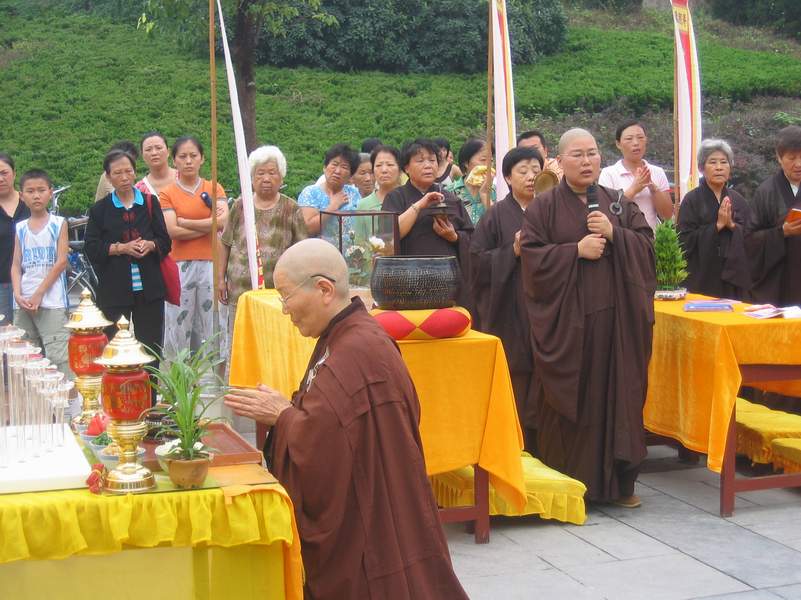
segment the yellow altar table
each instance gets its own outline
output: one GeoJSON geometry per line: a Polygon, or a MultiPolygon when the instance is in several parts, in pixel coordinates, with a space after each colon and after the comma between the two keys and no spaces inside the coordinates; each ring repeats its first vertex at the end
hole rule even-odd
{"type": "MultiPolygon", "coordinates": [[[[266,471],[253,464],[245,468],[261,470],[259,485],[232,484],[221,488],[115,496],[91,494],[88,489],[0,495],[0,597],[18,600],[49,598],[85,600],[98,597],[121,598],[220,599],[302,599],[302,562],[291,502],[283,488],[266,471]]],[[[222,484],[228,472],[239,467],[222,467],[210,471],[222,484]]]]}
{"type": "MultiPolygon", "coordinates": [[[[499,338],[470,330],[464,337],[438,340],[412,340],[399,342],[400,350],[416,388],[421,404],[420,430],[428,475],[432,475],[475,464],[487,471],[492,486],[508,503],[521,509],[525,505],[526,493],[520,458],[523,440],[518,421],[507,363],[499,338]]],[[[230,383],[235,386],[253,386],[262,382],[289,397],[295,391],[306,369],[315,341],[301,336],[287,315],[283,314],[277,293],[273,289],[246,292],[239,300],[232,344],[230,383]]]]}
{"type": "MultiPolygon", "coordinates": [[[[728,505],[733,499],[734,457],[735,441],[733,437],[735,400],[741,384],[753,384],[763,389],[789,395],[801,396],[801,319],[757,319],[743,315],[745,304],[736,304],[734,312],[684,312],[684,301],[655,301],[656,317],[652,355],[649,367],[649,387],[644,412],[644,425],[649,431],[678,440],[686,448],[706,454],[708,468],[719,473],[728,466],[729,471],[720,491],[728,497],[725,511],[722,502],[721,513],[729,512],[728,505]]],[[[704,299],[703,295],[689,295],[688,299],[704,299]]]]}

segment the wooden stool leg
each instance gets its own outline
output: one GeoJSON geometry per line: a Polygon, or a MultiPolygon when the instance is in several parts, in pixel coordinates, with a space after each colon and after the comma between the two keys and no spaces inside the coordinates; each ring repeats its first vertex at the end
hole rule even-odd
{"type": "Polygon", "coordinates": [[[475,543],[488,543],[490,535],[489,508],[489,483],[487,471],[474,464],[474,501],[476,506],[477,516],[475,522],[475,543]]]}
{"type": "Polygon", "coordinates": [[[720,517],[728,517],[732,515],[734,510],[735,500],[736,454],[736,409],[733,409],[727,435],[722,468],[720,478],[720,517]]]}

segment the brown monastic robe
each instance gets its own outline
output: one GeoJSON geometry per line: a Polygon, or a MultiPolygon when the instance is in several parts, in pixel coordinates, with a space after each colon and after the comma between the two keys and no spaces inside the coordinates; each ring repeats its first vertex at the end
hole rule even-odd
{"type": "Polygon", "coordinates": [[[502,340],[508,363],[513,385],[518,415],[525,437],[527,450],[535,452],[536,440],[536,416],[534,400],[531,396],[531,384],[533,363],[530,328],[521,276],[521,260],[515,254],[513,248],[516,233],[521,230],[525,212],[510,192],[506,198],[491,206],[476,228],[471,241],[471,257],[474,315],[474,329],[494,335],[502,340]]]}
{"type": "Polygon", "coordinates": [[[736,226],[733,231],[725,227],[718,232],[716,225],[720,203],[712,190],[703,178],[697,187],[686,194],[681,203],[678,218],[678,232],[688,265],[688,275],[685,284],[689,291],[715,297],[738,299],[746,299],[751,287],[750,265],[746,253],[745,241],[749,233],[750,219],[750,208],[744,198],[733,189],[724,188],[720,198],[729,197],[736,226]]]}
{"type": "Polygon", "coordinates": [[[402,214],[415,202],[419,200],[428,192],[437,191],[442,193],[447,207],[448,218],[459,236],[455,243],[449,242],[435,233],[433,229],[434,220],[429,208],[421,210],[413,226],[400,243],[400,255],[411,255],[455,256],[459,262],[462,278],[462,283],[457,301],[459,305],[470,309],[470,291],[467,282],[470,273],[469,258],[470,241],[474,226],[462,201],[454,194],[440,189],[435,183],[424,193],[418,189],[409,181],[403,185],[388,193],[383,202],[382,210],[402,214]]]}
{"type": "Polygon", "coordinates": [[[522,271],[532,335],[534,359],[534,388],[537,399],[538,450],[544,463],[586,483],[588,500],[605,501],[633,494],[638,467],[646,454],[642,414],[646,391],[654,319],[653,296],[656,287],[652,231],[636,204],[624,200],[622,216],[611,215],[610,206],[618,194],[603,187],[598,188],[599,209],[607,215],[614,226],[613,241],[608,243],[600,260],[579,259],[577,244],[587,233],[587,206],[564,181],[538,198],[527,207],[522,232],[522,271]]]}
{"type": "Polygon", "coordinates": [[[758,302],[784,306],[801,304],[801,236],[785,237],[781,227],[790,208],[801,208],[801,189],[795,196],[784,172],[781,170],[760,184],[751,200],[751,234],[746,243],[749,253],[752,258],[754,286],[752,290],[753,298],[758,302]]]}
{"type": "Polygon", "coordinates": [[[376,599],[459,599],[467,597],[453,572],[435,501],[427,478],[418,427],[420,410],[416,393],[397,346],[357,300],[336,316],[319,338],[299,391],[293,396],[293,406],[283,412],[272,429],[270,438],[272,470],[292,498],[301,540],[306,579],[305,597],[313,600],[376,599]]]}

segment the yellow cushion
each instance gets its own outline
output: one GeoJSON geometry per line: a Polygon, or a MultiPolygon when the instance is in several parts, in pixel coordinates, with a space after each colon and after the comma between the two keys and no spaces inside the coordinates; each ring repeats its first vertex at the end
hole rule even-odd
{"type": "Polygon", "coordinates": [[[736,420],[737,432],[737,452],[746,455],[755,463],[771,463],[773,458],[771,442],[778,438],[801,438],[801,416],[781,411],[768,409],[767,411],[754,410],[750,412],[737,412],[736,420]]]}
{"type": "MultiPolygon", "coordinates": [[[[584,496],[587,487],[582,483],[548,467],[543,463],[526,452],[522,452],[521,457],[526,489],[526,504],[521,512],[505,502],[490,485],[489,497],[490,515],[518,516],[532,514],[536,514],[545,519],[552,519],[582,525],[586,519],[584,496]]],[[[431,481],[438,504],[443,507],[468,506],[474,503],[474,484],[472,467],[464,467],[457,470],[432,476],[431,481]]]]}
{"type": "Polygon", "coordinates": [[[794,473],[801,472],[801,439],[795,438],[780,438],[773,440],[771,444],[772,452],[772,461],[775,469],[781,469],[786,473],[794,473]]]}
{"type": "Polygon", "coordinates": [[[764,405],[752,402],[742,398],[737,397],[736,400],[736,410],[738,415],[742,413],[749,412],[769,412],[771,409],[764,405]]]}

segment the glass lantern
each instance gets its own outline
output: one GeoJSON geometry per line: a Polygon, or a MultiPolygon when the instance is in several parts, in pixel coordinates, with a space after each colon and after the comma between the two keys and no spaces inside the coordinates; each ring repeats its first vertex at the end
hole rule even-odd
{"type": "Polygon", "coordinates": [[[375,256],[394,256],[399,248],[400,236],[397,213],[387,211],[320,211],[321,225],[320,229],[321,233],[320,237],[337,247],[347,263],[349,274],[349,285],[356,294],[361,290],[369,290],[375,256]]]}

